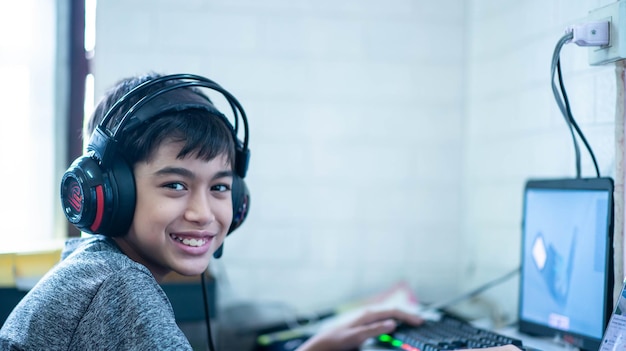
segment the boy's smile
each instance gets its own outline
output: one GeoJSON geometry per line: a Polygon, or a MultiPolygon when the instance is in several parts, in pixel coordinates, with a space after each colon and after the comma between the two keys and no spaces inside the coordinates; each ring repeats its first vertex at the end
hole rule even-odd
{"type": "Polygon", "coordinates": [[[134,169],[137,197],[136,209],[128,235],[114,238],[123,251],[134,260],[145,265],[159,281],[167,274],[173,271],[183,275],[196,275],[202,273],[207,267],[212,254],[222,244],[232,220],[232,200],[231,196],[232,176],[232,168],[223,154],[209,161],[198,158],[195,152],[183,158],[176,158],[183,144],[166,139],[145,162],[139,162],[134,169]]]}

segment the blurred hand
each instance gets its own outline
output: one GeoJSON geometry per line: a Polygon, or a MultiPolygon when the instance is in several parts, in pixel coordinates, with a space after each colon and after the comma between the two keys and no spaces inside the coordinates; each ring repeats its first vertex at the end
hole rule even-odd
{"type": "MultiPolygon", "coordinates": [[[[348,323],[324,331],[315,335],[309,339],[296,350],[299,351],[344,351],[357,349],[369,338],[394,331],[398,323],[401,322],[413,325],[418,325],[422,323],[423,319],[416,315],[412,314],[396,309],[366,312],[348,323]]],[[[508,351],[506,348],[500,351],[508,351]]]]}

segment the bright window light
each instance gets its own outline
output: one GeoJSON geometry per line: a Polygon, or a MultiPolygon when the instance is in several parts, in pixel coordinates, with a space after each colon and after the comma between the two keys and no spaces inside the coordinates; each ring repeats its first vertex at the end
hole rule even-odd
{"type": "Polygon", "coordinates": [[[85,37],[84,48],[87,53],[93,53],[94,49],[95,49],[96,39],[96,0],[85,0],[85,37]]]}
{"type": "MultiPolygon", "coordinates": [[[[94,78],[93,74],[87,74],[85,81],[85,91],[84,112],[84,116],[90,116],[95,108],[95,85],[94,78]]],[[[86,125],[89,119],[85,118],[83,121],[83,130],[86,130],[86,125]]],[[[89,138],[84,138],[83,142],[88,144],[89,138]]],[[[85,148],[88,145],[84,145],[85,148]]]]}
{"type": "Polygon", "coordinates": [[[3,125],[0,129],[0,163],[2,167],[0,182],[3,186],[0,216],[2,227],[0,234],[0,252],[35,250],[47,247],[55,240],[55,210],[59,206],[57,177],[55,173],[55,88],[56,10],[55,3],[47,0],[0,1],[0,75],[4,79],[0,97],[0,105],[3,111],[3,125]]]}

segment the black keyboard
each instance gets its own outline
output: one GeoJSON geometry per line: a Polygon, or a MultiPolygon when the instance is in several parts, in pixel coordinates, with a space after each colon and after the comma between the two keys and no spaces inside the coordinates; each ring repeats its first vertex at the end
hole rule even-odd
{"type": "Polygon", "coordinates": [[[454,350],[472,348],[482,348],[512,344],[523,349],[522,341],[484,329],[476,327],[468,323],[452,317],[443,317],[438,320],[428,320],[423,324],[419,326],[410,326],[402,324],[392,333],[380,335],[377,340],[378,343],[395,348],[410,351],[427,351],[454,350]]]}

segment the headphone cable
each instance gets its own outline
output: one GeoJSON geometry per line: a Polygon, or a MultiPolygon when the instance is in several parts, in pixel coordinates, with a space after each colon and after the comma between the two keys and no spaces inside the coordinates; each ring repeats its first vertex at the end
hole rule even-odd
{"type": "Polygon", "coordinates": [[[205,321],[207,329],[207,335],[208,349],[211,351],[216,351],[216,349],[212,336],[210,318],[209,304],[207,296],[207,292],[205,278],[205,271],[201,275],[202,294],[204,303],[205,321]]]}

